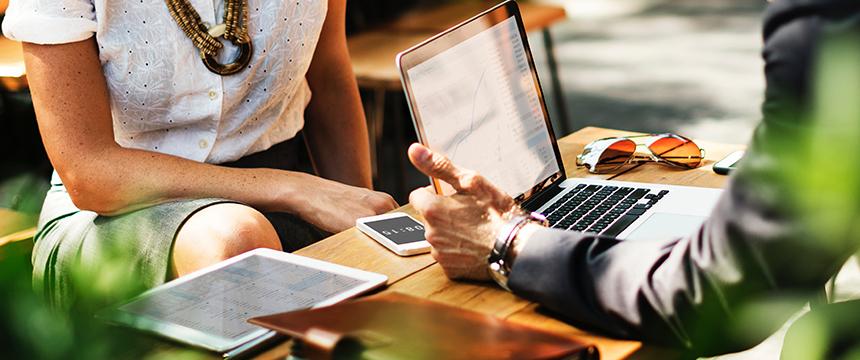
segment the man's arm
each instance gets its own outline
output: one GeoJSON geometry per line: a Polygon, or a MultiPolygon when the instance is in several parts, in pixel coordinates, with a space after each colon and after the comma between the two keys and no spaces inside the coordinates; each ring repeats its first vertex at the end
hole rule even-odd
{"type": "MultiPolygon", "coordinates": [[[[513,244],[516,255],[507,285],[517,294],[535,301],[577,323],[615,335],[685,348],[693,355],[717,354],[747,348],[769,335],[810,298],[859,246],[856,222],[860,210],[860,141],[860,112],[854,99],[860,96],[860,54],[848,59],[848,67],[821,66],[837,73],[825,88],[839,89],[842,93],[822,97],[831,102],[819,107],[830,111],[823,116],[805,110],[816,108],[803,103],[810,81],[800,74],[809,74],[814,48],[795,32],[809,29],[778,16],[787,25],[769,35],[766,48],[768,89],[764,122],[759,126],[743,163],[711,217],[697,233],[683,239],[637,242],[526,226],[513,244]],[[791,104],[804,112],[786,112],[781,104],[791,104]],[[831,111],[846,106],[848,111],[831,111]]],[[[448,160],[414,144],[409,157],[420,171],[452,184],[459,194],[441,198],[424,189],[415,191],[409,199],[427,221],[427,240],[434,245],[434,256],[451,278],[486,279],[486,258],[509,208],[507,204],[492,204],[485,179],[456,168],[448,160]]]]}
{"type": "MultiPolygon", "coordinates": [[[[800,154],[781,148],[782,155],[775,157],[761,146],[757,146],[746,155],[745,162],[712,215],[698,232],[685,238],[643,242],[629,241],[533,227],[515,260],[508,285],[517,294],[537,302],[575,322],[616,336],[687,348],[695,356],[720,354],[749,348],[768,336],[823,288],[824,284],[858,248],[858,238],[850,219],[858,219],[856,206],[808,207],[795,194],[815,194],[828,189],[814,186],[800,187],[787,177],[784,168],[801,169],[801,164],[787,164],[798,161],[787,158],[800,154]],[[814,218],[843,219],[825,230],[816,226],[814,218]],[[770,311],[763,316],[757,309],[770,311]]],[[[777,131],[765,125],[759,131],[756,142],[773,141],[762,139],[777,131]]],[[[856,178],[844,180],[860,186],[856,178]]],[[[783,139],[803,139],[782,134],[783,139]]],[[[860,162],[855,155],[851,161],[860,162]]],[[[860,202],[854,193],[854,202],[860,202]]]]}
{"type": "Polygon", "coordinates": [[[770,19],[783,23],[768,33],[765,54],[768,89],[763,109],[765,117],[744,160],[714,212],[698,233],[685,238],[655,242],[632,242],[543,229],[534,230],[519,252],[508,284],[516,293],[536,301],[574,320],[619,336],[687,347],[697,355],[723,353],[750,347],[769,334],[816,292],[858,248],[858,239],[852,228],[860,200],[855,192],[842,190],[860,187],[857,179],[858,149],[842,151],[835,144],[858,144],[858,135],[835,118],[811,116],[811,83],[820,23],[818,19],[785,20],[783,8],[772,9],[770,19]],[[757,317],[750,309],[765,303],[772,317],[757,317]],[[813,154],[816,148],[839,162],[827,164],[813,154]],[[816,133],[830,134],[828,144],[815,141],[816,133]],[[837,181],[816,182],[814,174],[837,181]],[[828,198],[828,192],[835,192],[836,199],[828,198]],[[837,197],[846,197],[844,204],[837,197]]]}
{"type": "Polygon", "coordinates": [[[315,167],[320,176],[351,185],[372,188],[368,136],[364,114],[347,47],[345,31],[345,0],[330,0],[328,13],[313,60],[306,77],[313,92],[312,100],[306,112],[307,120],[305,127],[305,134],[315,167]]]}

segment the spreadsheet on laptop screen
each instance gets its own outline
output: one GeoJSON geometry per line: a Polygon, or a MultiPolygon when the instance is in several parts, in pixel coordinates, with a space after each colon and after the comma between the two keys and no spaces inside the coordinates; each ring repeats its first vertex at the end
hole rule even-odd
{"type": "Polygon", "coordinates": [[[426,143],[430,148],[447,156],[458,166],[478,171],[514,198],[559,171],[536,82],[533,77],[523,41],[517,26],[516,18],[512,16],[409,69],[408,74],[414,94],[414,102],[422,123],[426,143]]]}

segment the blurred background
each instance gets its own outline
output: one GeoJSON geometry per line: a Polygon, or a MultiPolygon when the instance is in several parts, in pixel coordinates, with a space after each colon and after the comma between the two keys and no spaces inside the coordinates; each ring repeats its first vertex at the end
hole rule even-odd
{"type": "MultiPolygon", "coordinates": [[[[729,143],[745,143],[758,119],[764,81],[760,57],[761,43],[760,26],[766,1],[732,0],[667,1],[647,0],[573,0],[556,2],[566,7],[569,18],[552,28],[566,102],[570,110],[569,129],[575,129],[585,126],[598,126],[647,132],[676,131],[691,137],[729,143]]],[[[540,58],[546,54],[536,53],[540,58]]]]}
{"type": "MultiPolygon", "coordinates": [[[[548,0],[524,2],[523,15],[538,18],[529,25],[531,44],[557,137],[561,137],[584,126],[598,126],[645,132],[674,131],[690,137],[730,143],[745,143],[758,119],[763,83],[761,56],[760,19],[766,1],[722,0],[683,1],[675,0],[548,0]]],[[[406,146],[416,138],[393,63],[394,54],[494,3],[485,1],[391,0],[349,0],[348,11],[349,42],[368,117],[373,145],[376,188],[391,193],[403,204],[409,191],[428,182],[411,169],[404,156],[406,146]]],[[[0,235],[26,228],[38,212],[51,167],[41,147],[27,88],[19,44],[0,38],[0,208],[17,212],[0,211],[0,235]]],[[[5,9],[5,0],[0,0],[0,9],[5,9]]]]}
{"type": "MultiPolygon", "coordinates": [[[[764,84],[761,57],[761,16],[766,4],[764,0],[546,0],[522,2],[531,44],[557,138],[588,125],[644,132],[672,131],[693,138],[729,143],[746,143],[758,119],[764,84]]],[[[29,338],[0,336],[13,343],[12,352],[41,358],[62,357],[63,347],[72,345],[75,326],[88,326],[88,320],[68,318],[59,324],[56,316],[46,312],[29,290],[28,254],[51,168],[40,142],[21,58],[20,45],[0,37],[0,283],[6,295],[18,292],[17,296],[0,296],[0,335],[13,328],[29,338]],[[39,347],[26,348],[43,338],[58,338],[55,353],[38,353],[39,347]],[[13,314],[33,314],[24,318],[13,314]]],[[[410,190],[429,183],[408,164],[404,149],[416,139],[395,66],[393,55],[492,5],[496,1],[380,0],[349,0],[347,25],[350,49],[367,116],[374,162],[374,182],[377,189],[390,193],[403,205],[410,190]]],[[[109,354],[109,347],[94,350],[93,357],[109,354]]],[[[5,9],[7,0],[0,0],[0,15],[5,9]]],[[[87,336],[101,336],[97,331],[87,336]]]]}
{"type": "MultiPolygon", "coordinates": [[[[530,42],[557,138],[586,126],[596,126],[646,132],[672,131],[694,138],[729,143],[746,143],[759,117],[764,84],[761,51],[761,19],[766,1],[726,0],[681,1],[677,0],[545,0],[521,2],[530,42]],[[547,47],[547,35],[552,41],[547,47]]],[[[401,87],[392,62],[394,54],[469,16],[494,2],[469,7],[466,1],[418,1],[350,0],[349,5],[350,48],[364,99],[377,159],[376,187],[393,195],[403,203],[410,190],[426,184],[427,180],[412,170],[403,155],[405,148],[415,137],[401,87]]]]}

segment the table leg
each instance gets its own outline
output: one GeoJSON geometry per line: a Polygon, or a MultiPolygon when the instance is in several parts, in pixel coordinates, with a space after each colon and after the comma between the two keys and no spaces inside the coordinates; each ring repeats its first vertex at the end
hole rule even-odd
{"type": "Polygon", "coordinates": [[[403,106],[405,100],[401,97],[395,97],[393,104],[393,129],[395,136],[395,151],[397,152],[395,157],[398,167],[399,179],[397,179],[397,195],[405,199],[408,195],[408,190],[406,184],[408,176],[407,171],[409,162],[407,154],[408,144],[406,143],[405,132],[403,125],[405,121],[411,121],[408,115],[404,117],[405,112],[403,106]]]}
{"type": "Polygon", "coordinates": [[[379,172],[378,142],[382,137],[383,124],[385,112],[385,102],[386,92],[385,88],[379,87],[372,90],[373,92],[373,100],[372,109],[370,113],[368,130],[370,147],[370,152],[372,172],[372,177],[374,181],[378,180],[379,172]]]}
{"type": "Polygon", "coordinates": [[[570,127],[564,93],[560,82],[557,60],[555,56],[554,45],[549,28],[542,29],[545,50],[548,64],[553,91],[554,99],[557,111],[557,118],[555,122],[559,127],[554,130],[562,137],[570,133],[570,127]]]}

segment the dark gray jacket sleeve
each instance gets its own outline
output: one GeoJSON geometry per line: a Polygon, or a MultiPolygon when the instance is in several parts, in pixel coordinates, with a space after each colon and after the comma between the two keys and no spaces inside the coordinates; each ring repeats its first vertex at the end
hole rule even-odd
{"type": "MultiPolygon", "coordinates": [[[[514,263],[509,284],[515,293],[539,303],[577,325],[614,335],[684,348],[696,355],[718,354],[744,349],[763,339],[822,288],[826,282],[859,246],[850,221],[831,222],[827,231],[821,232],[814,220],[822,218],[857,219],[857,208],[815,208],[804,195],[808,190],[791,175],[822,170],[817,166],[805,163],[807,137],[814,126],[821,127],[829,124],[807,120],[809,81],[821,24],[827,17],[809,1],[784,1],[773,4],[767,15],[765,57],[768,88],[763,108],[764,119],[757,129],[741,169],[737,171],[712,215],[698,232],[685,238],[660,241],[626,241],[547,229],[540,231],[531,238],[514,263]]],[[[857,153],[844,158],[856,169],[860,161],[857,153]]]]}

